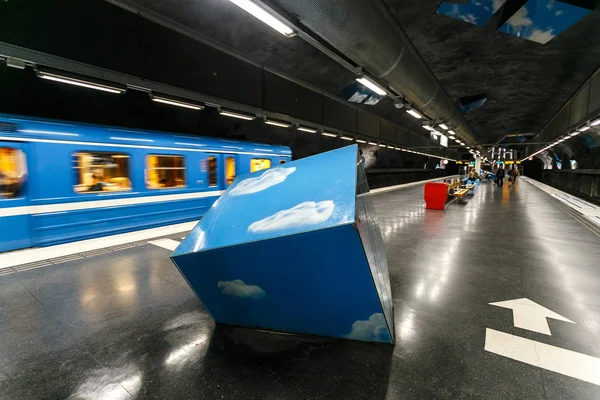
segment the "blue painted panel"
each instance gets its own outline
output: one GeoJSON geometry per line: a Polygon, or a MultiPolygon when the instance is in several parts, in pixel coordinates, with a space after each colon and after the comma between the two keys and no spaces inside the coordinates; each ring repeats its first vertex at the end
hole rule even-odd
{"type": "Polygon", "coordinates": [[[536,42],[544,44],[590,13],[590,10],[572,5],[556,0],[530,0],[520,9],[504,24],[499,29],[499,31],[536,42]]]}
{"type": "Polygon", "coordinates": [[[436,13],[451,17],[469,23],[480,26],[485,25],[492,16],[507,0],[470,0],[464,3],[456,3],[442,2],[436,13]]]}
{"type": "Polygon", "coordinates": [[[391,343],[390,335],[357,232],[351,224],[297,235],[282,237],[267,241],[249,243],[233,248],[224,248],[203,252],[200,259],[195,253],[174,257],[174,261],[216,321],[220,323],[290,332],[391,343]]]}
{"type": "Polygon", "coordinates": [[[321,229],[354,222],[355,215],[354,201],[356,186],[356,160],[357,146],[353,145],[326,153],[326,158],[321,155],[307,158],[238,177],[225,193],[206,214],[196,229],[191,233],[177,250],[175,254],[182,254],[194,251],[201,251],[303,232],[321,229]]]}
{"type": "Polygon", "coordinates": [[[256,173],[240,177],[213,206],[172,255],[172,260],[218,323],[377,342],[393,343],[393,316],[387,262],[373,207],[368,198],[368,188],[362,168],[358,170],[360,182],[357,201],[357,146],[353,145],[256,173]],[[379,235],[379,240],[370,236],[379,235]]]}
{"type": "Polygon", "coordinates": [[[356,201],[357,225],[360,238],[377,291],[388,327],[392,337],[394,336],[393,313],[393,301],[389,276],[387,257],[374,206],[363,167],[360,164],[357,168],[357,197],[356,201]]]}

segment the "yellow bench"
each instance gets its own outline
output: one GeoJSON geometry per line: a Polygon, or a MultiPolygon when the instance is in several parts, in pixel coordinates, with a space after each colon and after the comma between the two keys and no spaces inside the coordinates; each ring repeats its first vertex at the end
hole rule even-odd
{"type": "MultiPolygon", "coordinates": [[[[462,198],[463,197],[476,186],[472,184],[473,185],[467,185],[463,188],[455,191],[452,193],[450,193],[450,195],[458,198],[462,198]]],[[[448,185],[449,190],[456,188],[460,186],[460,182],[458,182],[448,185]]]]}

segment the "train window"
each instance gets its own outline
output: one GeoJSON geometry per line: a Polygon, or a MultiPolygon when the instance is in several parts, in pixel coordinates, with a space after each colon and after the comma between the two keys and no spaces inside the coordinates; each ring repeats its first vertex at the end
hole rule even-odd
{"type": "Polygon", "coordinates": [[[209,187],[213,187],[217,186],[217,164],[216,157],[212,156],[211,156],[209,157],[208,158],[208,173],[209,187]]]}
{"type": "Polygon", "coordinates": [[[166,155],[150,155],[146,157],[146,184],[149,189],[176,188],[185,187],[186,183],[185,170],[185,158],[182,156],[166,155]]]}
{"type": "Polygon", "coordinates": [[[73,187],[75,192],[84,194],[100,192],[104,191],[109,192],[118,192],[131,190],[131,185],[129,163],[129,155],[121,153],[103,152],[77,152],[72,155],[73,165],[75,173],[75,184],[73,187]]]}
{"type": "Polygon", "coordinates": [[[282,159],[280,159],[280,164],[285,164],[286,162],[286,160],[282,159]]]}
{"type": "Polygon", "coordinates": [[[235,179],[236,175],[235,168],[235,158],[233,157],[226,157],[225,170],[226,168],[226,185],[228,186],[232,184],[235,179]]]}
{"type": "Polygon", "coordinates": [[[251,172],[259,171],[260,170],[267,169],[271,167],[271,160],[269,159],[251,159],[251,172]]]}
{"type": "Polygon", "coordinates": [[[26,181],[27,173],[26,160],[24,152],[18,149],[10,148],[0,148],[0,198],[15,198],[22,194],[22,191],[26,181]]]}

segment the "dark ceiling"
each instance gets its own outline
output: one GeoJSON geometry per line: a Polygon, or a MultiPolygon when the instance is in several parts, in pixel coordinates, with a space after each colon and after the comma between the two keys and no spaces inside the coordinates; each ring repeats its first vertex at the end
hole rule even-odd
{"type": "MultiPolygon", "coordinates": [[[[600,66],[600,12],[597,10],[544,45],[473,25],[435,13],[440,4],[440,0],[384,0],[387,5],[452,99],[487,92],[488,99],[483,107],[469,112],[465,115],[480,143],[493,143],[507,134],[539,131],[600,66]]],[[[238,52],[253,61],[315,86],[332,94],[340,95],[342,89],[354,80],[353,74],[298,37],[286,38],[226,0],[125,0],[130,4],[134,4],[181,24],[238,52]]],[[[386,99],[370,110],[414,131],[421,130],[417,121],[394,108],[390,100],[386,99]]]]}

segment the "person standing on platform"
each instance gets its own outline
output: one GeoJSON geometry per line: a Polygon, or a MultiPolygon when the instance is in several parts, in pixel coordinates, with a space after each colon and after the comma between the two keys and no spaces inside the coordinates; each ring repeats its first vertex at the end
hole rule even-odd
{"type": "Polygon", "coordinates": [[[501,167],[499,167],[496,173],[496,182],[498,187],[503,187],[503,181],[505,176],[505,172],[503,168],[501,167]]]}
{"type": "Polygon", "coordinates": [[[509,173],[512,181],[513,186],[515,183],[516,185],[517,178],[519,174],[518,169],[513,165],[509,173]]]}

